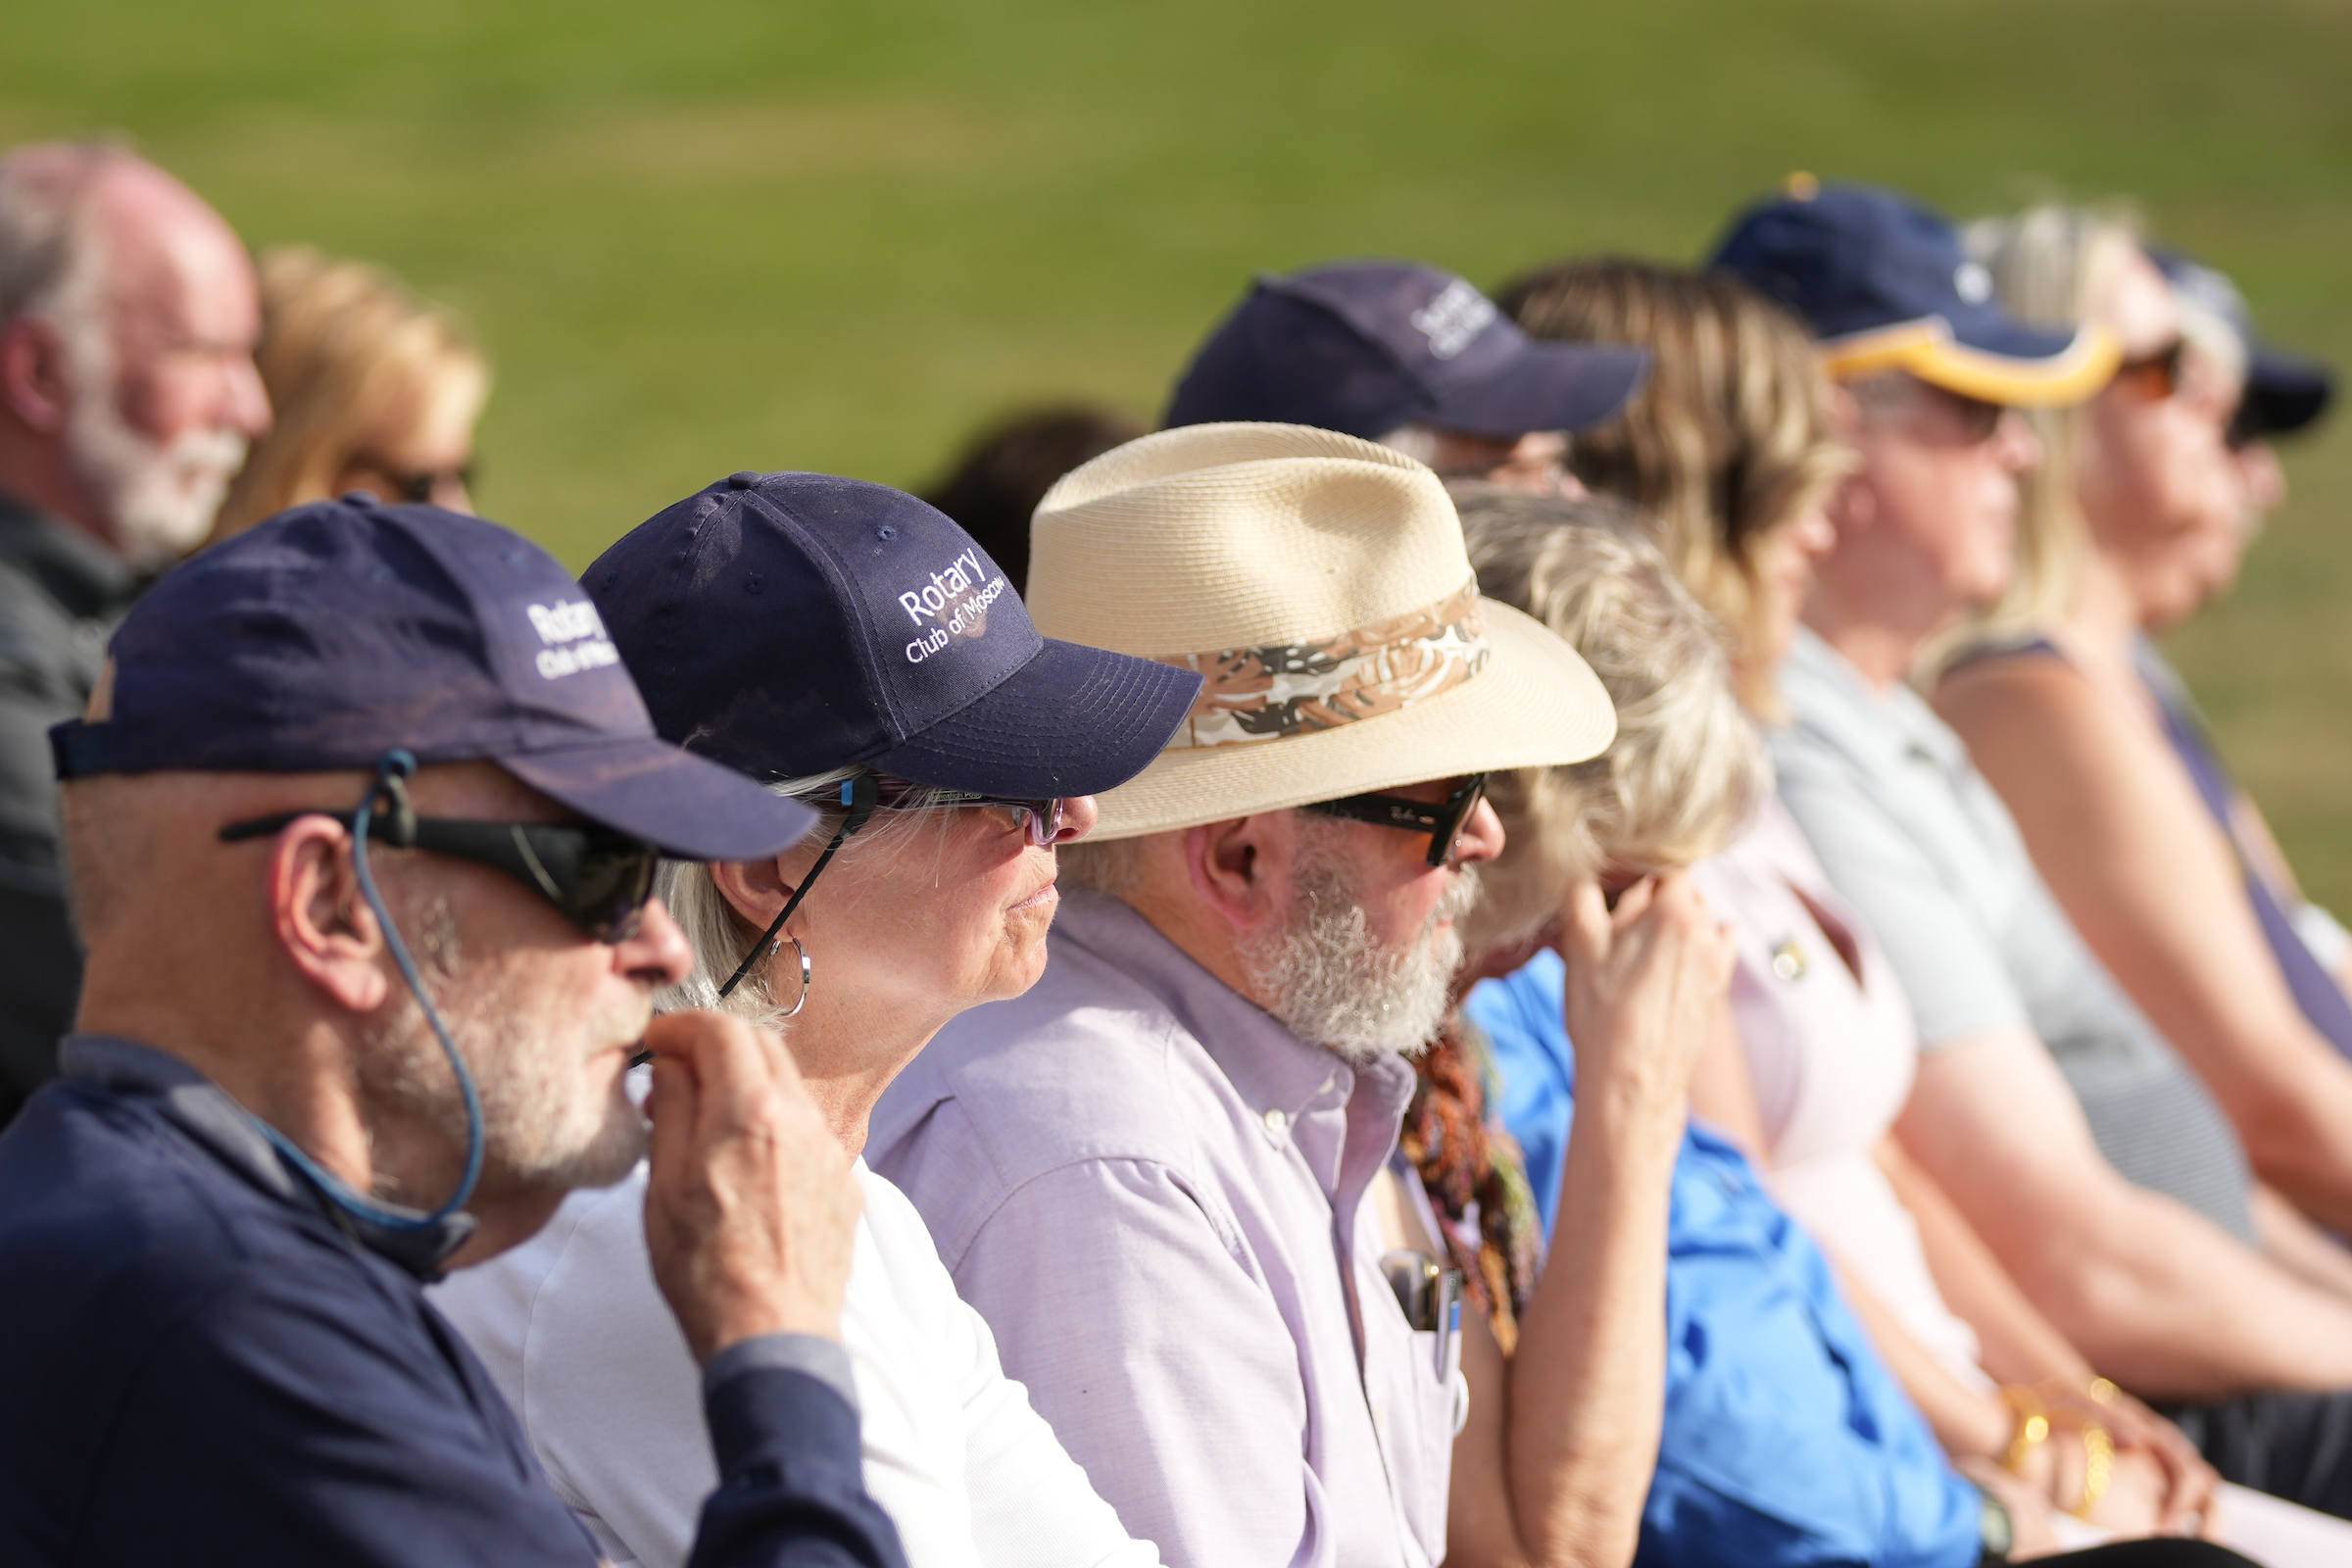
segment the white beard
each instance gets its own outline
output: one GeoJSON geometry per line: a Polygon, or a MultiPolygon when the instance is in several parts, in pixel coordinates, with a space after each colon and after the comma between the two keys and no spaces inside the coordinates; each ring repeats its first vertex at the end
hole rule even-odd
{"type": "Polygon", "coordinates": [[[1296,872],[1293,907],[1280,928],[1244,942],[1241,956],[1257,993],[1270,999],[1269,1010],[1302,1040],[1325,1048],[1354,1065],[1385,1054],[1417,1056],[1435,1035],[1449,1004],[1452,979],[1464,956],[1457,921],[1477,900],[1476,868],[1463,867],[1420,933],[1401,951],[1385,948],[1373,938],[1362,908],[1354,869],[1333,850],[1336,840],[1321,837],[1321,824],[1305,824],[1296,872]]]}
{"type": "Polygon", "coordinates": [[[168,443],[159,443],[130,426],[118,408],[118,383],[104,320],[63,322],[73,402],[64,436],[68,460],[77,479],[95,496],[124,559],[142,569],[159,569],[188,553],[208,535],[228,486],[245,460],[248,442],[235,431],[212,429],[189,430],[168,443]]]}

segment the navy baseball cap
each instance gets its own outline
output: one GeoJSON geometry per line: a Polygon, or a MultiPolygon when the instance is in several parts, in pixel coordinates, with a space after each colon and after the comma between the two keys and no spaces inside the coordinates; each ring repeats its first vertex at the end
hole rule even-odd
{"type": "Polygon", "coordinates": [[[662,735],[762,782],[808,776],[855,764],[938,788],[1019,799],[1092,795],[1120,784],[1152,762],[1189,712],[1201,681],[1191,670],[1041,637],[1007,577],[962,529],[923,501],[879,484],[814,473],[741,471],[674,505],[621,538],[581,578],[641,688],[662,735]]]}
{"type": "Polygon", "coordinates": [[[2069,333],[2038,330],[2015,320],[1998,305],[1988,270],[1965,254],[1960,237],[1943,217],[1895,193],[1860,186],[1820,187],[1800,175],[1787,193],[1751,206],[1737,219],[1709,265],[1736,275],[1798,315],[1814,332],[1828,372],[1842,379],[1899,369],[1963,396],[2010,406],[2056,407],[2083,401],[2112,378],[2120,355],[2110,335],[2096,326],[2069,333]]]}
{"type": "Polygon", "coordinates": [[[284,772],[372,769],[396,748],[427,764],[486,760],[585,817],[688,859],[749,859],[773,854],[801,837],[815,813],[662,740],[595,609],[557,560],[517,534],[473,516],[357,495],[290,510],[188,561],[148,590],[111,639],[112,709],[102,721],[70,720],[50,732],[60,778],[168,770],[284,772]]]}
{"type": "Polygon", "coordinates": [[[2256,334],[2245,298],[2228,276],[2175,250],[2149,243],[2144,251],[2180,294],[2195,302],[2222,318],[2237,335],[2245,348],[2247,368],[2243,399],[2231,429],[2232,438],[2248,440],[2299,430],[2318,418],[2332,399],[2333,375],[2327,366],[2274,349],[2256,334]]]}
{"type": "Polygon", "coordinates": [[[1303,424],[1374,440],[1404,425],[1421,424],[1491,438],[1514,439],[1529,432],[1585,429],[1613,416],[1643,381],[1651,356],[1638,347],[1535,342],[1468,281],[1438,269],[1391,261],[1323,266],[1284,277],[1263,276],[1201,346],[1174,392],[1163,426],[1241,421],[1303,424]]]}

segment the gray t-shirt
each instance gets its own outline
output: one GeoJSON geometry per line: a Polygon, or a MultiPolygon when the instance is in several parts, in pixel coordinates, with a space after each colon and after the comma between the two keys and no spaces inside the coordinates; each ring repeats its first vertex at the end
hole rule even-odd
{"type": "Polygon", "coordinates": [[[1781,678],[1794,720],[1770,735],[1781,796],[1816,849],[1834,884],[1860,911],[1886,952],[1914,1007],[1925,1052],[1975,1033],[2023,1026],[2039,1035],[2074,1089],[2100,1150],[2128,1180],[2184,1201],[2244,1241],[2254,1239],[2248,1204],[2252,1180],[2242,1147],[2212,1096],[2087,948],[2041,879],[2007,809],[1970,761],[1964,743],[1907,687],[1878,694],[1827,643],[1801,629],[1781,678]]]}

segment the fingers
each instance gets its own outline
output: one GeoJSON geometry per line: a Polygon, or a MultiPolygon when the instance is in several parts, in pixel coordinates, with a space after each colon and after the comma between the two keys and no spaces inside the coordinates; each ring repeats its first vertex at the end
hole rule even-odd
{"type": "Polygon", "coordinates": [[[646,1200],[646,1231],[655,1276],[699,1360],[743,1338],[778,1331],[836,1335],[861,1200],[847,1154],[779,1040],[728,1015],[689,1012],[664,1015],[648,1028],[645,1044],[654,1060],[652,1163],[646,1200]]]}
{"type": "Polygon", "coordinates": [[[1560,922],[1563,942],[1573,956],[1588,962],[1596,960],[1607,953],[1610,943],[1612,916],[1597,879],[1591,876],[1578,876],[1571,884],[1562,907],[1560,922]]]}

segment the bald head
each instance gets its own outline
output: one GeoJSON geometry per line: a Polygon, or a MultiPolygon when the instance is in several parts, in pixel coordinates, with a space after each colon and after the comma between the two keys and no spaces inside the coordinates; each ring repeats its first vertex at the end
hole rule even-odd
{"type": "Polygon", "coordinates": [[[94,144],[55,143],[23,148],[0,160],[0,490],[81,525],[125,558],[143,565],[161,565],[201,539],[249,442],[267,430],[270,411],[251,358],[259,326],[258,293],[250,259],[228,224],[179,180],[122,149],[94,144]]]}

